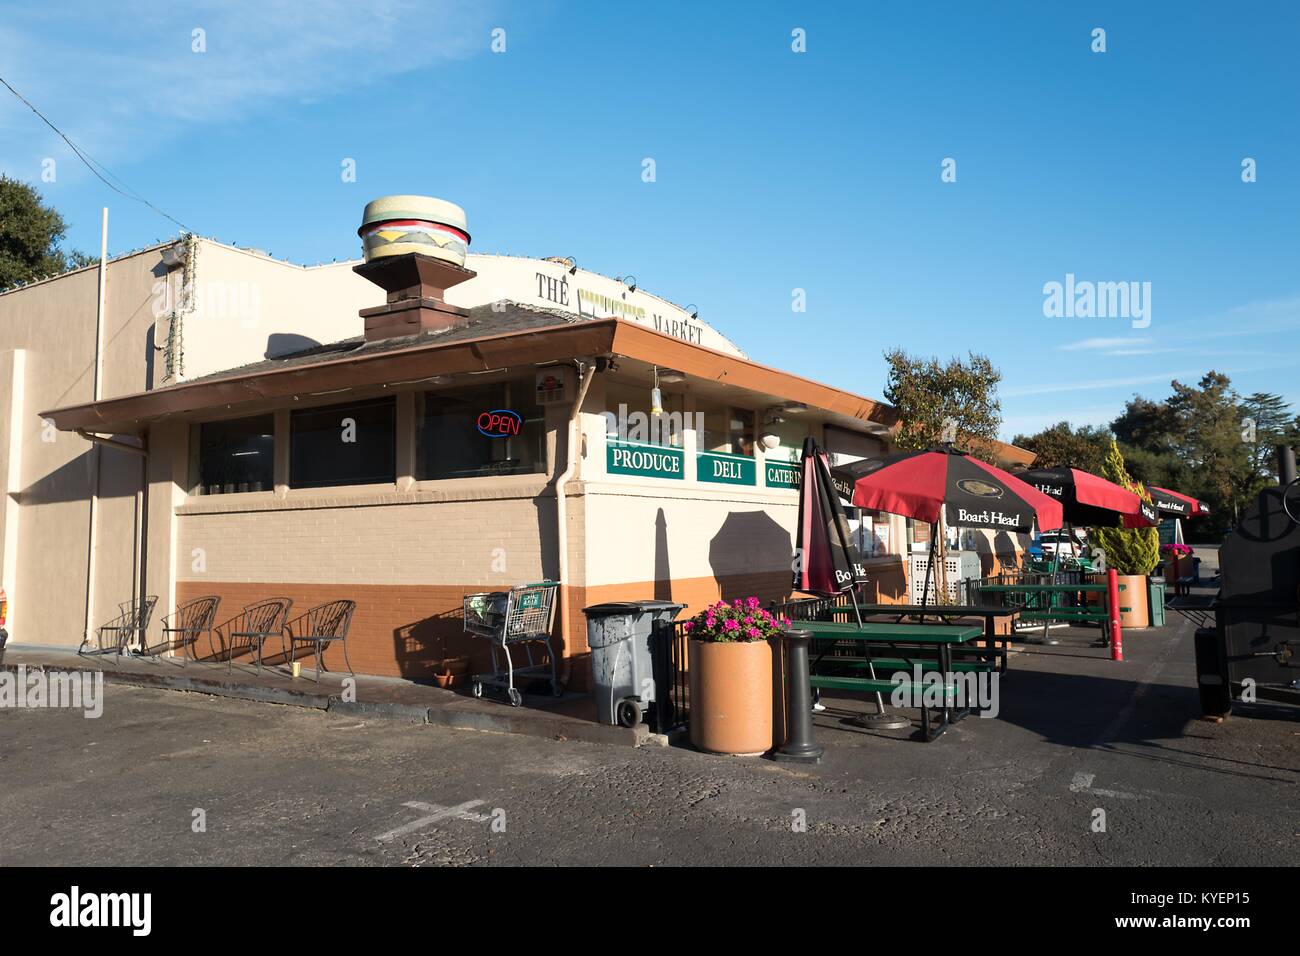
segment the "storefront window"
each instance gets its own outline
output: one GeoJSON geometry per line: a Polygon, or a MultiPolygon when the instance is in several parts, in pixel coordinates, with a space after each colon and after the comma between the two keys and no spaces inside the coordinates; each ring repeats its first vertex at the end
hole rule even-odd
{"type": "Polygon", "coordinates": [[[642,387],[612,381],[606,384],[606,435],[608,440],[681,448],[684,444],[685,419],[683,396],[661,388],[662,406],[660,414],[653,414],[650,405],[650,385],[642,387]]]}
{"type": "Polygon", "coordinates": [[[205,495],[273,490],[274,420],[272,414],[257,417],[205,423],[197,426],[198,474],[196,493],[205,495]]]}
{"type": "Polygon", "coordinates": [[[810,433],[809,423],[796,419],[786,419],[782,421],[771,421],[760,427],[760,434],[773,434],[779,439],[779,445],[765,450],[765,457],[770,461],[797,462],[801,460],[804,440],[810,433]]]}
{"type": "Polygon", "coordinates": [[[293,411],[290,420],[290,485],[299,488],[388,483],[395,483],[395,401],[392,397],[375,400],[293,411]]]}
{"type": "Polygon", "coordinates": [[[546,470],[546,433],[543,407],[536,404],[534,380],[517,379],[466,388],[424,393],[419,396],[418,429],[417,479],[442,479],[494,475],[542,473],[546,470]]]}
{"type": "Polygon", "coordinates": [[[733,408],[702,406],[704,429],[700,450],[704,451],[753,456],[755,429],[753,411],[733,408]]]}

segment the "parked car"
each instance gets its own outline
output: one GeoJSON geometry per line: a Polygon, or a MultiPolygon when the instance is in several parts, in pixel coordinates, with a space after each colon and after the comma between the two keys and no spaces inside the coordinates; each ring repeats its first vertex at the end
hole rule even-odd
{"type": "Polygon", "coordinates": [[[1072,554],[1078,556],[1084,553],[1087,546],[1086,534],[1081,530],[1073,529],[1073,548],[1071,548],[1071,535],[1064,530],[1044,532],[1038,535],[1030,549],[1031,553],[1036,553],[1049,558],[1056,554],[1059,547],[1063,557],[1072,554]]]}

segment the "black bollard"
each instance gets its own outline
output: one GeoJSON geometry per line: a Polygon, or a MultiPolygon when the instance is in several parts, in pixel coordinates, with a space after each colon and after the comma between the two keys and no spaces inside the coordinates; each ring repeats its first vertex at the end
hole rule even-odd
{"type": "Polygon", "coordinates": [[[813,739],[808,651],[812,633],[802,630],[783,631],[786,648],[786,695],[788,739],[771,755],[775,761],[820,762],[824,751],[813,739]]]}

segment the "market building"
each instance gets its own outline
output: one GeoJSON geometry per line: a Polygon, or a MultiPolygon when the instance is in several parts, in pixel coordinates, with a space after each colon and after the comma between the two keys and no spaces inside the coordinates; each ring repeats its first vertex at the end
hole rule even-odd
{"type": "MultiPolygon", "coordinates": [[[[94,266],[0,294],[0,479],[6,483],[0,574],[11,603],[9,627],[14,643],[76,645],[125,602],[156,594],[159,616],[192,597],[220,596],[219,623],[254,601],[284,595],[299,609],[342,597],[358,602],[347,650],[356,672],[424,679],[448,659],[484,651],[461,631],[462,595],[545,579],[562,582],[557,627],[569,685],[584,687],[585,606],[614,599],[668,598],[696,609],[721,597],[789,597],[800,446],[809,434],[842,459],[887,453],[898,413],[888,405],[757,363],[695,312],[566,260],[467,254],[462,265],[421,255],[303,267],[203,238],[189,237],[133,252],[94,266]]],[[[855,514],[875,600],[908,600],[911,547],[925,549],[924,528],[886,514],[855,514]]],[[[987,575],[1028,542],[980,533],[962,541],[987,575]]],[[[220,631],[197,648],[198,656],[225,660],[227,641],[220,631]]],[[[1004,466],[1028,464],[1033,455],[1004,444],[993,455],[1004,466]]],[[[343,661],[332,648],[326,664],[340,670],[343,661]]]]}

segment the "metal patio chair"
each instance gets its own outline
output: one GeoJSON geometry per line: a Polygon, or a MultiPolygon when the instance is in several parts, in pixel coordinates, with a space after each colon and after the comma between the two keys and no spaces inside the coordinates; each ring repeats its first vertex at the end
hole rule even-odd
{"type": "Polygon", "coordinates": [[[232,672],[235,638],[247,639],[254,650],[257,670],[260,674],[263,665],[262,652],[264,642],[268,637],[283,636],[286,619],[293,602],[291,598],[280,597],[268,599],[246,606],[234,620],[232,629],[229,634],[231,643],[228,659],[228,670],[232,672]]]}
{"type": "Polygon", "coordinates": [[[187,666],[188,660],[198,660],[194,648],[201,633],[211,633],[221,598],[214,595],[197,598],[179,605],[170,615],[164,617],[161,622],[162,626],[163,645],[158,650],[173,649],[173,639],[178,640],[183,651],[182,666],[187,666]]]}
{"type": "MultiPolygon", "coordinates": [[[[132,634],[138,634],[142,644],[158,598],[153,595],[145,597],[143,601],[135,599],[118,605],[119,611],[117,616],[110,621],[96,629],[96,637],[97,649],[89,653],[103,655],[112,652],[119,658],[123,654],[132,634]]],[[[83,655],[83,650],[90,641],[88,635],[78,648],[78,655],[83,655]]]]}
{"type": "Polygon", "coordinates": [[[346,643],[352,617],[357,603],[351,600],[336,600],[312,608],[286,625],[289,637],[290,661],[294,659],[294,647],[297,642],[312,643],[314,647],[316,666],[316,680],[319,684],[324,646],[333,641],[342,641],[343,655],[350,675],[354,675],[347,652],[346,643]]]}

